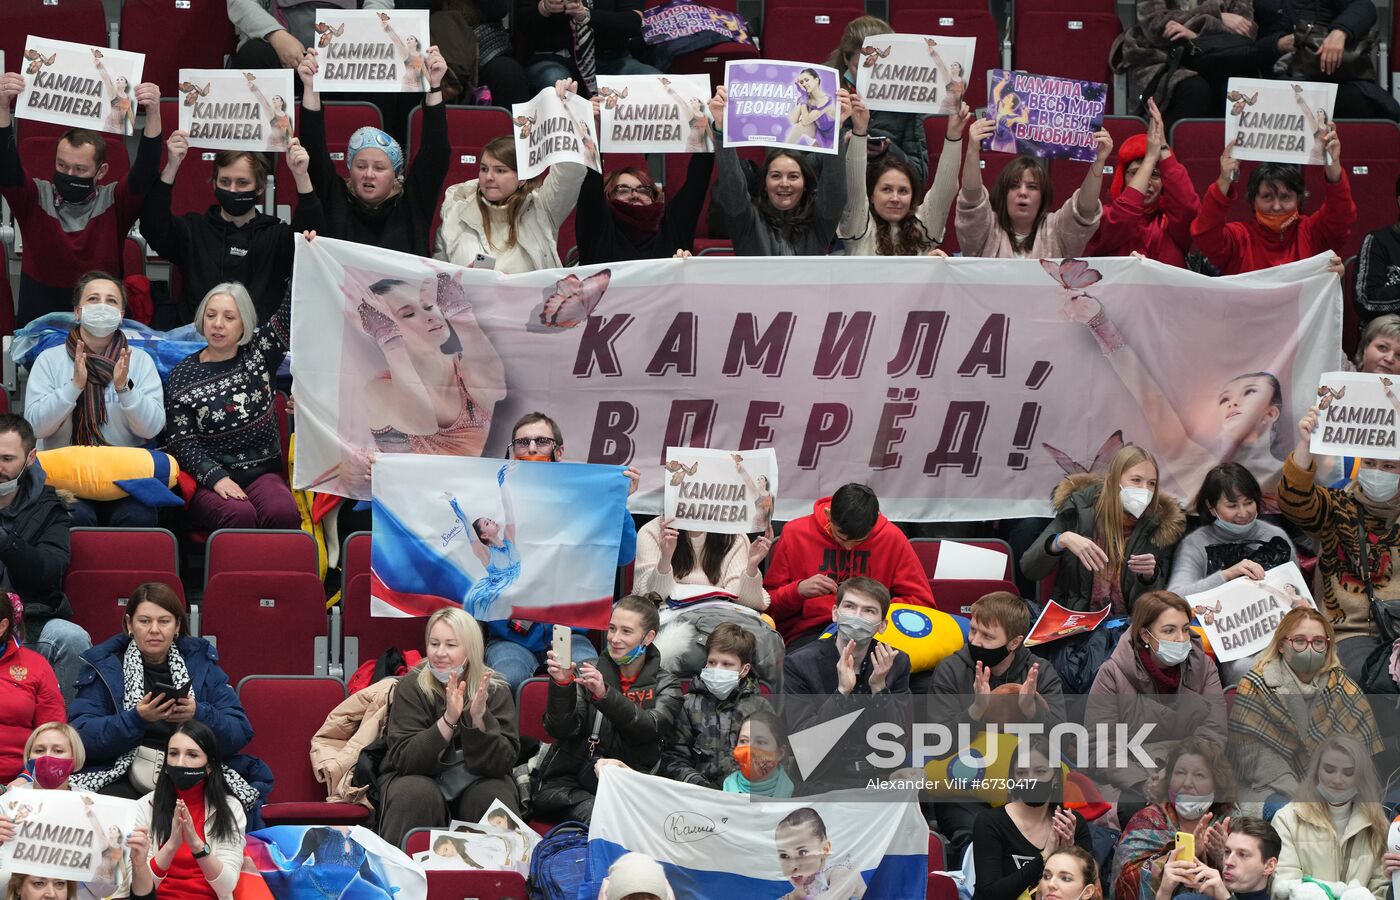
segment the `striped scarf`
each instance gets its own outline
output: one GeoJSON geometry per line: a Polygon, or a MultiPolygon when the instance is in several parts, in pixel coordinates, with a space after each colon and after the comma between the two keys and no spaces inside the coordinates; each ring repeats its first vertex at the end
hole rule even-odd
{"type": "MultiPolygon", "coordinates": [[[[101,427],[108,422],[105,388],[112,383],[115,364],[121,353],[127,346],[126,337],[119,328],[114,334],[105,352],[98,354],[88,350],[86,357],[87,380],[73,415],[72,444],[83,446],[106,446],[108,442],[102,434],[101,427]]],[[[80,339],[80,325],[76,323],[67,335],[65,345],[70,359],[75,359],[77,346],[80,339]]]]}

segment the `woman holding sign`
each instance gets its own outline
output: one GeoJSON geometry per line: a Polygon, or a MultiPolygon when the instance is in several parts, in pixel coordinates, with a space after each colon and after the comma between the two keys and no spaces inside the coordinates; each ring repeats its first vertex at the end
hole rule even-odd
{"type": "Polygon", "coordinates": [[[1076,193],[1057,210],[1050,211],[1054,193],[1047,165],[1036,157],[1020,156],[1003,168],[990,195],[982,182],[980,159],[982,141],[991,138],[999,127],[997,119],[980,119],[970,125],[963,166],[962,186],[957,205],[955,224],[962,255],[996,258],[1056,258],[1080,255],[1098,228],[1103,209],[1099,199],[1104,166],[1113,148],[1113,139],[1103,127],[1095,131],[1096,156],[1076,193]]]}
{"type": "Polygon", "coordinates": [[[300,123],[301,140],[310,157],[309,175],[324,208],[326,226],[321,235],[422,256],[431,256],[429,234],[450,161],[445,107],[441,87],[448,68],[436,45],[428,49],[426,58],[428,90],[423,99],[421,143],[410,165],[399,143],[380,129],[367,126],[351,135],[346,155],[350,176],[341,180],[328,150],[324,115],[319,92],[314,89],[314,78],[319,69],[318,50],[309,47],[297,71],[304,85],[300,123]]]}
{"type": "Polygon", "coordinates": [[[1316,212],[1304,216],[1301,211],[1305,180],[1297,166],[1262,162],[1250,175],[1246,195],[1254,214],[1248,221],[1228,222],[1226,216],[1234,197],[1233,188],[1239,174],[1239,161],[1233,158],[1234,143],[1227,145],[1220,159],[1220,176],[1207,190],[1191,229],[1196,245],[1223,274],[1230,275],[1283,265],[1343,246],[1356,220],[1357,210],[1341,159],[1340,141],[1335,124],[1328,125],[1319,139],[1330,161],[1325,165],[1324,201],[1316,212]]]}
{"type": "Polygon", "coordinates": [[[943,239],[948,213],[956,196],[959,158],[956,149],[972,116],[967,104],[963,104],[959,113],[948,118],[944,147],[933,183],[916,209],[913,202],[919,183],[916,173],[906,161],[891,154],[881,157],[871,170],[867,148],[870,113],[859,96],[852,95],[852,129],[845,161],[848,201],[837,234],[849,256],[892,255],[947,255],[937,248],[943,239]]]}
{"type": "MultiPolygon", "coordinates": [[[[525,180],[519,179],[515,138],[509,134],[492,139],[481,152],[479,177],[448,188],[442,203],[442,223],[437,235],[434,257],[464,267],[485,264],[499,272],[509,275],[563,266],[558,253],[558,232],[579,199],[579,189],[589,169],[577,163],[560,161],[541,176],[525,180]]],[[[571,79],[563,79],[554,86],[561,92],[577,92],[577,85],[571,79]]]]}
{"type": "MultiPolygon", "coordinates": [[[[720,85],[709,105],[715,124],[719,172],[712,197],[726,218],[736,256],[819,256],[828,253],[846,202],[846,180],[843,172],[847,141],[837,139],[837,163],[825,162],[819,181],[802,153],[783,149],[769,151],[762,169],[760,193],[755,201],[750,194],[748,181],[734,147],[723,147],[722,136],[728,90],[720,85]]],[[[845,89],[838,91],[841,122],[851,116],[851,97],[845,89]]]]}

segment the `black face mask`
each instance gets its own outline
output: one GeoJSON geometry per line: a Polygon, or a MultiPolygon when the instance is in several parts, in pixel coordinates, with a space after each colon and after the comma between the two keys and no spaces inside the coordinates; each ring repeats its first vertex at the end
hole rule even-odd
{"type": "Polygon", "coordinates": [[[974,663],[981,662],[986,668],[991,668],[1001,663],[1011,653],[1007,645],[994,648],[983,648],[969,643],[967,646],[974,663]]]}
{"type": "Polygon", "coordinates": [[[82,178],[59,172],[55,172],[53,179],[56,191],[65,202],[74,203],[83,202],[91,196],[95,188],[95,178],[82,178]]]}
{"type": "Polygon", "coordinates": [[[255,191],[239,192],[229,191],[222,188],[215,187],[214,192],[216,200],[223,211],[230,216],[236,218],[244,215],[254,208],[260,195],[255,191]]]}
{"type": "Polygon", "coordinates": [[[1052,779],[1048,781],[1037,781],[1033,784],[1028,781],[1014,786],[1008,790],[1010,798],[1019,801],[1032,808],[1038,808],[1055,799],[1059,788],[1058,779],[1052,779]]]}
{"type": "Polygon", "coordinates": [[[164,771],[170,778],[175,788],[182,791],[190,789],[200,784],[206,778],[207,774],[205,767],[188,767],[165,764],[164,771]]]}

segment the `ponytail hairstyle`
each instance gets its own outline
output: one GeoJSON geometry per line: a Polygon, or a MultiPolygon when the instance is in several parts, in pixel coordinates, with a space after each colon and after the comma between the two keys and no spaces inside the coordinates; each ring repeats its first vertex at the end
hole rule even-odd
{"type": "Polygon", "coordinates": [[[890,224],[871,210],[872,224],[876,232],[876,254],[882,256],[907,256],[922,255],[939,246],[929,233],[925,225],[916,214],[917,206],[916,198],[922,182],[908,161],[887,153],[872,169],[867,178],[867,195],[872,204],[875,187],[883,176],[890,171],[898,172],[908,179],[911,191],[910,211],[898,223],[890,224]]]}
{"type": "MultiPolygon", "coordinates": [[[[476,202],[482,218],[483,228],[487,243],[508,250],[516,246],[518,237],[518,224],[521,209],[531,193],[537,189],[542,182],[542,177],[526,180],[520,180],[516,192],[499,205],[506,210],[509,226],[506,244],[497,245],[492,235],[491,206],[478,189],[476,202]]],[[[486,144],[482,151],[482,157],[489,155],[518,173],[514,136],[508,134],[497,137],[486,144]]]]}

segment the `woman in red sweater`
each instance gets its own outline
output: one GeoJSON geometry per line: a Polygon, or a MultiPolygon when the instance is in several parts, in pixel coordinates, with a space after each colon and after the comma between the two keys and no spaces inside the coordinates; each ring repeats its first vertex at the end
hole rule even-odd
{"type": "Polygon", "coordinates": [[[169,738],[165,761],[153,792],[138,800],[138,826],[149,827],[154,848],[148,865],[162,900],[229,900],[238,881],[246,840],[246,821],[242,806],[226,785],[213,731],[195,718],[179,724],[169,738]]]}
{"type": "Polygon", "coordinates": [[[1175,157],[1165,142],[1163,121],[1154,101],[1149,99],[1150,124],[1146,135],[1133,135],[1123,142],[1110,188],[1112,203],[1106,207],[1098,230],[1085,251],[1087,256],[1124,256],[1137,251],[1150,259],[1184,268],[1191,243],[1191,227],[1200,209],[1200,202],[1186,169],[1175,157]]]}
{"type": "Polygon", "coordinates": [[[1208,189],[1191,230],[1197,246],[1224,275],[1237,274],[1289,263],[1344,246],[1358,214],[1340,158],[1340,142],[1335,125],[1329,125],[1319,137],[1326,149],[1325,192],[1321,208],[1307,216],[1299,212],[1304,189],[1303,173],[1295,166],[1273,163],[1259,164],[1248,181],[1247,198],[1254,211],[1253,219],[1242,222],[1226,222],[1226,214],[1233,197],[1231,192],[1239,171],[1239,161],[1233,158],[1233,142],[1222,153],[1220,178],[1208,189]]]}
{"type": "Polygon", "coordinates": [[[36,727],[47,722],[67,722],[66,711],[57,679],[49,663],[41,655],[22,646],[12,637],[17,631],[14,595],[0,595],[0,783],[8,784],[24,770],[24,745],[36,727]]]}

